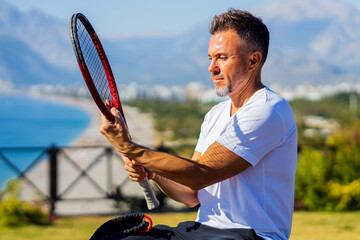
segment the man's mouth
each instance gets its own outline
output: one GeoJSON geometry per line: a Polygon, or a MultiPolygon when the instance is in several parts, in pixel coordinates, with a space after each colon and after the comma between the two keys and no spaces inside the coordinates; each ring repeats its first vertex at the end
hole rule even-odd
{"type": "Polygon", "coordinates": [[[224,80],[224,78],[220,77],[213,77],[213,81],[214,83],[218,83],[224,80]]]}

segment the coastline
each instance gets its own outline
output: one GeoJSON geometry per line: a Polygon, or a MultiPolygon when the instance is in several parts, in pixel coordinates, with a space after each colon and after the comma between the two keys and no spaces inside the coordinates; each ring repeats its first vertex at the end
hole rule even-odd
{"type": "MultiPolygon", "coordinates": [[[[70,146],[112,146],[103,135],[98,131],[101,123],[100,111],[91,98],[65,96],[55,95],[51,95],[29,94],[30,97],[42,99],[68,105],[75,106],[87,112],[90,117],[90,121],[85,130],[68,144],[70,146]]],[[[147,147],[153,148],[155,145],[155,133],[153,121],[151,114],[141,112],[137,109],[129,106],[123,105],[123,109],[125,114],[128,126],[133,140],[138,143],[147,147]]]]}

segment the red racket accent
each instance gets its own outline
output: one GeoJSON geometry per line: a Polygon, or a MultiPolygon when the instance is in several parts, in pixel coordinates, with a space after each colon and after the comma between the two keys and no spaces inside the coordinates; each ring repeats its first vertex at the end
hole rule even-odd
{"type": "Polygon", "coordinates": [[[144,214],[143,219],[145,221],[148,223],[148,228],[144,230],[137,232],[140,233],[145,233],[149,231],[152,227],[152,221],[150,217],[144,214]]]}

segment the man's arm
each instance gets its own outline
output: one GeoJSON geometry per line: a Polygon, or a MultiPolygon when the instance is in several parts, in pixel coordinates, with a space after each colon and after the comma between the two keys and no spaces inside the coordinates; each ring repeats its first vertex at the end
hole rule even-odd
{"type": "MultiPolygon", "coordinates": [[[[154,179],[153,179],[157,184],[160,189],[169,197],[179,202],[181,202],[185,204],[189,207],[194,207],[198,205],[199,204],[198,195],[197,197],[198,191],[190,188],[189,187],[171,180],[159,175],[156,175],[154,179]]],[[[196,161],[201,155],[201,153],[195,151],[193,155],[192,160],[196,161]]]]}
{"type": "Polygon", "coordinates": [[[216,141],[211,145],[203,155],[196,160],[188,159],[161,152],[155,151],[139,145],[131,141],[126,127],[120,116],[119,111],[114,108],[110,109],[115,117],[115,123],[109,121],[102,115],[102,124],[100,128],[101,133],[105,136],[114,147],[118,151],[125,156],[135,160],[138,164],[160,176],[171,180],[186,186],[196,191],[215,183],[231,177],[247,169],[251,164],[216,141]]]}
{"type": "MultiPolygon", "coordinates": [[[[214,142],[200,158],[196,161],[152,150],[136,144],[131,145],[130,150],[125,150],[124,152],[131,158],[135,159],[140,165],[156,174],[182,184],[196,191],[213,184],[229,178],[243,171],[249,167],[250,163],[217,142],[214,142]]],[[[118,151],[123,151],[122,148],[118,151]]]]}
{"type": "MultiPolygon", "coordinates": [[[[183,203],[189,207],[194,207],[198,205],[199,201],[197,197],[197,191],[194,190],[186,186],[156,174],[148,170],[145,171],[143,167],[138,165],[134,165],[130,159],[123,157],[125,164],[125,169],[128,173],[130,180],[137,182],[143,182],[147,176],[150,179],[154,180],[162,192],[168,196],[176,201],[183,203]]],[[[192,160],[197,160],[201,155],[201,153],[195,151],[193,155],[192,160]]]]}

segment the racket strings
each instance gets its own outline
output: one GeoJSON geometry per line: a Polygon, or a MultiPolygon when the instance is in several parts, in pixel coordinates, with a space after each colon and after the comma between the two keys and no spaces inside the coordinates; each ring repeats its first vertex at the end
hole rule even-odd
{"type": "Polygon", "coordinates": [[[112,100],[112,97],[109,86],[105,71],[98,53],[89,33],[81,22],[82,21],[78,21],[77,26],[78,37],[82,53],[83,53],[84,60],[92,78],[96,88],[100,96],[105,103],[106,98],[112,100]]]}

